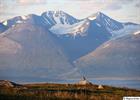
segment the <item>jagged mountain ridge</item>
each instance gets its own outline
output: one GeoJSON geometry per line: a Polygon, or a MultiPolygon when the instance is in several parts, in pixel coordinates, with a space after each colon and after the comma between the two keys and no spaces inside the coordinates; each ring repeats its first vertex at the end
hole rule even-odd
{"type": "Polygon", "coordinates": [[[13,27],[18,24],[27,23],[39,25],[43,26],[44,25],[43,18],[37,15],[33,14],[28,14],[30,15],[19,16],[6,20],[2,22],[4,25],[10,28],[13,27]]]}
{"type": "MultiPolygon", "coordinates": [[[[115,20],[109,17],[101,12],[96,13],[91,15],[86,18],[82,19],[77,19],[70,15],[62,11],[47,11],[43,13],[39,16],[34,14],[25,15],[23,16],[19,16],[3,21],[2,24],[10,28],[11,27],[17,24],[24,23],[28,23],[37,24],[42,26],[46,26],[47,29],[49,29],[53,27],[54,25],[54,28],[50,30],[52,33],[59,34],[59,30],[57,33],[53,31],[55,30],[57,31],[60,27],[62,31],[64,29],[64,33],[67,35],[75,36],[80,34],[81,36],[85,36],[85,32],[86,33],[88,32],[84,30],[87,30],[90,25],[89,24],[93,22],[91,21],[95,21],[96,25],[98,25],[100,27],[105,28],[110,34],[112,31],[116,31],[121,29],[126,25],[139,25],[137,24],[128,22],[126,23],[122,23],[115,20]],[[66,29],[66,33],[65,31],[66,29]],[[57,26],[59,27],[56,27],[57,26]],[[56,28],[58,29],[55,29],[56,28]],[[74,28],[76,29],[73,29],[74,28]],[[82,33],[84,34],[81,34],[82,33]]],[[[61,30],[60,33],[61,34],[63,35],[61,30]]]]}
{"type": "Polygon", "coordinates": [[[62,11],[48,11],[43,13],[42,14],[41,16],[43,17],[43,18],[48,27],[52,27],[53,25],[60,24],[67,25],[65,24],[71,25],[80,21],[80,20],[77,19],[66,13],[62,11]]]}
{"type": "Polygon", "coordinates": [[[56,24],[70,24],[70,25],[80,21],[80,20],[77,19],[62,11],[49,11],[42,13],[42,15],[40,16],[33,14],[26,15],[22,16],[19,16],[6,20],[1,23],[9,28],[12,27],[13,27],[17,24],[26,23],[37,24],[42,26],[46,26],[46,28],[49,28],[56,24]]]}
{"type": "Polygon", "coordinates": [[[60,24],[56,25],[53,26],[50,31],[51,31],[55,34],[62,35],[60,34],[64,35],[62,34],[66,35],[64,34],[69,35],[73,35],[75,37],[77,35],[85,36],[86,35],[84,34],[88,32],[84,30],[88,30],[89,27],[92,22],[94,21],[98,27],[101,27],[105,29],[110,33],[112,32],[110,31],[114,31],[122,29],[124,27],[123,24],[124,23],[121,23],[117,21],[116,21],[111,18],[100,12],[97,13],[92,15],[84,19],[80,20],[80,22],[73,23],[71,26],[71,24],[69,25],[63,25],[62,23],[62,27],[60,24]]]}
{"type": "MultiPolygon", "coordinates": [[[[74,61],[75,60],[84,55],[85,55],[90,52],[96,49],[98,46],[107,41],[113,37],[119,36],[123,34],[120,33],[127,33],[125,32],[126,28],[127,30],[129,29],[125,27],[133,24],[131,23],[127,23],[127,24],[116,21],[111,18],[100,12],[83,19],[79,22],[75,23],[71,25],[66,25],[60,24],[52,26],[49,30],[56,35],[59,43],[63,45],[64,48],[70,58],[70,60],[74,61]],[[118,31],[122,31],[122,32],[118,32],[118,31]]],[[[126,32],[129,33],[135,32],[135,31],[140,29],[140,25],[134,24],[133,25],[133,26],[130,31],[131,32],[126,32]],[[136,29],[134,28],[137,27],[136,29]]]]}

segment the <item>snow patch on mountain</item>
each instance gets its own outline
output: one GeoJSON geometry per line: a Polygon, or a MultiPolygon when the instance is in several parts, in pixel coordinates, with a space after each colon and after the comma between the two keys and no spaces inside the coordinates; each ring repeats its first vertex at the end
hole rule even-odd
{"type": "Polygon", "coordinates": [[[53,16],[54,20],[56,23],[57,24],[68,24],[67,19],[66,21],[66,17],[64,13],[60,11],[61,12],[57,11],[55,12],[54,12],[53,16]],[[61,21],[64,20],[63,22],[61,21]]]}
{"type": "Polygon", "coordinates": [[[89,20],[85,19],[87,20],[80,21],[79,23],[71,24],[73,25],[65,24],[57,24],[50,28],[50,31],[55,34],[58,35],[67,35],[65,34],[70,35],[71,35],[75,37],[77,35],[85,36],[86,34],[86,32],[90,24],[89,20]]]}
{"type": "Polygon", "coordinates": [[[96,12],[98,13],[95,13],[88,17],[88,19],[92,21],[93,20],[97,19],[97,18],[100,13],[101,12],[96,12]]]}
{"type": "Polygon", "coordinates": [[[134,33],[132,34],[136,35],[140,34],[140,30],[134,33]]]}
{"type": "Polygon", "coordinates": [[[110,32],[112,33],[112,37],[115,38],[121,37],[125,35],[134,33],[138,31],[140,31],[140,25],[124,25],[124,29],[123,27],[122,29],[115,31],[110,32]]]}
{"type": "Polygon", "coordinates": [[[105,45],[104,43],[103,48],[106,48],[110,46],[110,44],[108,43],[106,44],[105,45]]]}
{"type": "Polygon", "coordinates": [[[25,20],[27,19],[27,16],[21,16],[22,19],[25,20]]]}
{"type": "MultiPolygon", "coordinates": [[[[87,35],[87,31],[89,27],[89,26],[93,24],[89,24],[91,23],[95,23],[97,27],[103,28],[103,29],[108,31],[108,33],[112,35],[113,39],[115,37],[117,37],[125,34],[122,33],[133,33],[139,30],[140,30],[140,25],[136,25],[128,23],[121,23],[115,20],[100,12],[93,14],[85,19],[79,20],[66,13],[62,11],[46,11],[48,12],[44,12],[41,16],[36,17],[38,16],[32,14],[23,16],[19,16],[8,20],[3,22],[2,24],[9,27],[13,27],[17,24],[26,23],[39,23],[39,25],[43,25],[42,24],[48,28],[51,32],[59,36],[60,35],[70,36],[70,35],[75,37],[77,35],[83,36],[87,35]],[[38,18],[39,17],[41,18],[38,18]],[[36,22],[33,22],[34,21],[36,22]]],[[[95,30],[97,29],[92,29],[95,30]]]]}
{"type": "Polygon", "coordinates": [[[97,24],[96,22],[97,26],[101,27],[101,26],[98,22],[97,24]]]}
{"type": "Polygon", "coordinates": [[[96,16],[91,16],[87,18],[90,20],[95,20],[96,18],[96,16]]]}
{"type": "MultiPolygon", "coordinates": [[[[21,24],[19,23],[23,23],[23,21],[19,20],[15,23],[21,24]]],[[[13,26],[13,25],[12,24],[12,26],[13,26]]]]}
{"type": "Polygon", "coordinates": [[[3,25],[7,26],[8,22],[6,20],[5,22],[4,20],[3,25]]]}
{"type": "MultiPolygon", "coordinates": [[[[126,33],[130,34],[128,33],[133,33],[140,29],[140,25],[133,24],[131,23],[132,24],[127,23],[129,24],[119,22],[115,20],[100,12],[93,14],[85,19],[81,20],[80,21],[73,24],[65,23],[61,21],[60,22],[60,17],[61,17],[63,16],[59,13],[61,12],[54,12],[52,13],[56,13],[52,15],[54,16],[53,17],[56,22],[50,29],[51,32],[57,35],[64,35],[68,36],[71,35],[75,37],[76,35],[80,35],[83,36],[87,35],[87,31],[90,24],[90,23],[94,22],[98,27],[103,28],[109,32],[107,33],[110,33],[111,34],[113,38],[119,37],[125,35],[126,33]],[[55,14],[58,14],[57,17],[55,14]]],[[[67,20],[70,18],[66,17],[68,18],[67,20]]]]}

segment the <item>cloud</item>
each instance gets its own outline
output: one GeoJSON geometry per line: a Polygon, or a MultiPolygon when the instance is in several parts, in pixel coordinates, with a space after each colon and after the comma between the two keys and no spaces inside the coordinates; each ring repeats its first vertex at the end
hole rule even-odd
{"type": "Polygon", "coordinates": [[[137,0],[134,5],[136,8],[140,8],[140,0],[137,0]]]}
{"type": "Polygon", "coordinates": [[[33,13],[35,14],[39,14],[39,15],[43,12],[47,10],[62,10],[78,18],[84,18],[90,15],[99,11],[100,11],[114,17],[114,19],[118,18],[119,19],[123,17],[123,19],[128,19],[130,18],[129,15],[137,16],[139,16],[135,14],[138,13],[140,5],[140,0],[0,0],[0,12],[1,18],[6,19],[6,14],[7,12],[7,16],[13,13],[18,13],[15,15],[21,15],[33,13]],[[2,13],[3,12],[5,13],[2,13]]]}
{"type": "Polygon", "coordinates": [[[1,14],[0,18],[0,22],[1,22],[8,19],[12,18],[19,15],[17,14],[19,13],[11,12],[3,12],[5,11],[1,12],[0,10],[0,16],[1,14]]]}
{"type": "Polygon", "coordinates": [[[17,14],[18,13],[10,12],[0,12],[1,15],[4,16],[9,16],[17,14]]]}
{"type": "Polygon", "coordinates": [[[135,3],[135,7],[136,7],[140,8],[140,3],[136,4],[135,3]]]}
{"type": "Polygon", "coordinates": [[[122,5],[113,3],[109,5],[105,8],[108,10],[118,10],[122,8],[122,5]]]}
{"type": "Polygon", "coordinates": [[[17,0],[18,3],[24,4],[28,4],[39,3],[43,3],[47,1],[45,0],[17,0]]]}
{"type": "Polygon", "coordinates": [[[117,1],[123,4],[128,4],[133,2],[137,0],[119,0],[117,1]]]}
{"type": "Polygon", "coordinates": [[[48,1],[46,0],[15,0],[16,2],[16,6],[26,6],[39,5],[44,4],[48,1]]]}
{"type": "MultiPolygon", "coordinates": [[[[94,1],[94,0],[71,0],[73,2],[81,1],[84,2],[84,1],[87,2],[87,1],[94,1]]],[[[66,1],[70,1],[70,0],[66,0],[66,1]]],[[[96,1],[96,0],[95,1],[96,1]]]]}
{"type": "MultiPolygon", "coordinates": [[[[117,0],[116,4],[125,5],[131,5],[135,4],[136,5],[140,5],[140,0],[117,0]]],[[[115,1],[116,0],[114,0],[114,1],[115,1]]]]}
{"type": "Polygon", "coordinates": [[[106,10],[111,10],[109,11],[114,10],[119,10],[123,8],[123,7],[127,7],[131,5],[131,7],[136,6],[134,7],[139,7],[140,5],[140,0],[113,0],[112,3],[108,4],[108,7],[107,5],[106,10]]]}

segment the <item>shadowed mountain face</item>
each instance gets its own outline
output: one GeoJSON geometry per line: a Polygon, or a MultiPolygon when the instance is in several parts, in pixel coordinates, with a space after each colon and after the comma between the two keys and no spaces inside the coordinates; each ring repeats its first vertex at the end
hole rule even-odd
{"type": "Polygon", "coordinates": [[[19,24],[5,32],[5,33],[1,35],[0,40],[0,74],[1,78],[6,77],[4,78],[17,77],[32,77],[41,78],[48,77],[45,79],[50,78],[63,78],[66,76],[73,73],[72,77],[73,76],[77,76],[78,75],[74,68],[68,60],[63,51],[59,45],[59,44],[55,42],[55,40],[48,31],[39,26],[35,25],[28,24],[22,23],[24,24],[19,24]]]}
{"type": "Polygon", "coordinates": [[[0,33],[4,32],[8,27],[7,27],[1,23],[0,24],[0,33]]]}
{"type": "Polygon", "coordinates": [[[87,31],[86,31],[88,35],[84,36],[76,36],[75,38],[70,36],[71,37],[67,37],[66,35],[61,36],[58,38],[57,39],[60,44],[62,44],[62,47],[63,45],[65,51],[70,58],[71,61],[73,61],[84,55],[85,55],[90,52],[97,48],[100,45],[106,41],[110,39],[111,35],[112,34],[109,34],[107,30],[101,27],[98,27],[93,20],[90,24],[90,25],[87,31]]]}
{"type": "Polygon", "coordinates": [[[140,32],[139,34],[135,35],[137,34],[126,35],[122,37],[115,39],[109,41],[104,43],[104,44],[99,47],[94,51],[78,59],[75,64],[78,66],[82,73],[83,73],[87,76],[91,77],[95,76],[100,77],[123,77],[138,78],[140,75],[139,70],[140,72],[140,61],[139,63],[140,57],[140,32]]]}
{"type": "MultiPolygon", "coordinates": [[[[66,32],[67,32],[66,29],[68,30],[72,27],[66,28],[68,27],[60,28],[59,29],[57,25],[58,30],[54,31],[56,27],[51,30],[58,38],[59,43],[62,44],[63,47],[67,54],[70,58],[71,61],[73,61],[84,55],[85,55],[90,52],[94,50],[100,45],[111,38],[112,36],[110,29],[111,30],[118,30],[123,28],[123,24],[116,21],[112,19],[101,13],[97,13],[97,14],[91,16],[87,18],[82,20],[83,22],[84,23],[78,22],[72,26],[74,26],[72,31],[68,31],[69,33],[60,34],[56,32],[59,32],[59,30],[64,30],[66,32]],[[76,29],[74,28],[77,27],[76,29]],[[85,32],[84,30],[85,28],[85,32]],[[74,30],[76,31],[73,31],[74,30]]],[[[60,31],[62,32],[64,31],[60,31]]]]}
{"type": "Polygon", "coordinates": [[[61,11],[48,11],[39,16],[32,14],[25,16],[20,16],[4,21],[0,25],[0,29],[2,32],[0,35],[0,78],[5,79],[28,80],[26,79],[33,80],[39,79],[52,80],[59,80],[68,78],[76,78],[82,75],[86,75],[90,77],[95,76],[105,75],[107,76],[112,75],[119,76],[131,76],[135,71],[138,77],[138,67],[140,64],[138,61],[139,57],[137,54],[139,53],[139,35],[131,34],[140,29],[140,25],[132,23],[121,23],[112,19],[100,12],[92,15],[84,19],[79,20],[61,11]],[[131,66],[135,66],[133,70],[131,70],[131,66]],[[133,71],[129,73],[125,69],[133,71]],[[81,71],[80,75],[78,71],[81,71]],[[113,71],[116,70],[116,73],[113,71]]]}

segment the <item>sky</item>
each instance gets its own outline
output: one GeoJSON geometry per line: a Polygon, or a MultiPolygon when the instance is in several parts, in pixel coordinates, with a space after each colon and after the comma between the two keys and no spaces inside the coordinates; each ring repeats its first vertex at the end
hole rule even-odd
{"type": "Polygon", "coordinates": [[[49,10],[61,10],[77,18],[81,19],[91,15],[95,13],[100,11],[114,19],[123,22],[131,22],[140,23],[140,0],[0,0],[0,21],[4,21],[5,20],[16,16],[20,16],[24,15],[33,14],[41,15],[41,13],[42,13],[49,10]]]}

